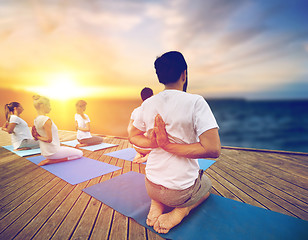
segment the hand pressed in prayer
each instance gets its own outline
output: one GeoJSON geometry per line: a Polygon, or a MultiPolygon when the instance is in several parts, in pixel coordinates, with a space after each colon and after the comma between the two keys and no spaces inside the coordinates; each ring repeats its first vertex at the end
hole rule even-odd
{"type": "Polygon", "coordinates": [[[156,135],[154,129],[155,128],[151,129],[147,132],[147,133],[146,135],[148,139],[150,139],[151,142],[151,146],[149,147],[153,148],[157,148],[158,146],[157,142],[156,141],[156,135]]]}
{"type": "Polygon", "coordinates": [[[38,134],[36,129],[34,125],[32,128],[32,135],[35,140],[38,140],[38,137],[41,135],[38,134]]]}
{"type": "Polygon", "coordinates": [[[158,113],[155,118],[154,130],[155,132],[156,137],[156,141],[158,145],[158,146],[162,148],[170,143],[168,137],[168,135],[165,128],[165,123],[162,118],[158,113]]]}

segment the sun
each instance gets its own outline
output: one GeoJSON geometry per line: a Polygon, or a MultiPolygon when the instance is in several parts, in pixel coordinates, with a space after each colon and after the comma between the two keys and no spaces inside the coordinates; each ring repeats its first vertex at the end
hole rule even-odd
{"type": "Polygon", "coordinates": [[[44,79],[47,85],[33,88],[31,89],[41,95],[57,100],[66,100],[75,98],[82,97],[86,94],[82,86],[79,85],[77,80],[76,79],[73,75],[74,74],[64,73],[52,73],[54,74],[49,74],[43,78],[46,78],[44,79]]]}
{"type": "Polygon", "coordinates": [[[47,97],[53,100],[63,101],[70,100],[74,100],[84,98],[98,98],[121,99],[134,99],[139,97],[140,87],[133,86],[129,86],[97,85],[91,85],[81,76],[77,74],[71,73],[59,73],[48,73],[40,74],[37,78],[40,85],[34,86],[28,86],[23,88],[24,90],[47,97]]]}
{"type": "Polygon", "coordinates": [[[55,74],[57,75],[50,76],[48,89],[49,87],[49,93],[48,93],[51,98],[58,99],[70,99],[76,97],[77,97],[82,94],[82,88],[77,85],[77,81],[71,76],[73,75],[65,74],[55,74]]]}

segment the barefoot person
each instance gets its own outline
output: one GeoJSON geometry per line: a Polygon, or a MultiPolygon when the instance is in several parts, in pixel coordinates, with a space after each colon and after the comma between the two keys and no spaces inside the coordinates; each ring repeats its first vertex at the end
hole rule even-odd
{"type": "Polygon", "coordinates": [[[6,121],[2,128],[2,130],[7,132],[12,135],[11,136],[11,140],[14,150],[15,151],[32,149],[33,148],[39,148],[39,142],[34,140],[32,136],[29,128],[27,124],[20,116],[24,109],[23,108],[21,104],[17,102],[12,102],[10,103],[5,105],[5,113],[6,121]]]}
{"type": "MultiPolygon", "coordinates": [[[[150,153],[151,149],[145,148],[140,148],[134,145],[135,146],[133,146],[137,153],[134,159],[133,160],[134,163],[142,163],[147,161],[148,155],[150,153]]],[[[141,93],[141,97],[142,101],[144,101],[150,97],[153,96],[153,90],[150,88],[146,87],[142,89],[141,93]]],[[[130,129],[133,125],[134,120],[136,116],[140,110],[140,107],[139,107],[135,109],[134,110],[131,115],[130,121],[128,127],[128,131],[130,131],[130,129]]]]}
{"type": "Polygon", "coordinates": [[[172,228],[181,222],[185,216],[189,214],[191,210],[206,200],[210,193],[211,185],[210,179],[199,168],[197,158],[217,158],[220,154],[221,146],[218,131],[218,126],[214,117],[209,107],[204,98],[198,95],[186,93],[187,83],[187,64],[182,54],[174,51],[165,53],[155,61],[155,67],[159,82],[165,85],[165,90],[150,98],[143,102],[141,106],[141,110],[135,120],[132,127],[129,132],[129,139],[131,143],[141,147],[149,147],[153,148],[149,155],[146,168],[146,177],[145,181],[147,192],[151,199],[151,206],[148,214],[146,223],[159,233],[166,233],[172,228]],[[166,213],[167,207],[173,207],[172,211],[166,213]],[[148,137],[143,136],[145,132],[148,132],[148,137]]]}
{"type": "Polygon", "coordinates": [[[32,129],[32,134],[35,139],[39,140],[42,155],[47,159],[42,161],[37,165],[41,166],[54,163],[77,159],[81,158],[83,156],[83,152],[78,149],[68,147],[60,146],[60,141],[58,135],[58,130],[56,126],[53,122],[47,115],[51,111],[49,99],[43,96],[35,95],[33,97],[34,103],[34,107],[36,108],[38,115],[34,121],[34,126],[32,129]]]}
{"type": "Polygon", "coordinates": [[[95,145],[99,144],[103,142],[103,138],[102,138],[98,136],[92,136],[90,132],[90,120],[87,114],[84,113],[86,109],[87,103],[83,100],[79,100],[76,104],[76,108],[75,121],[75,125],[77,132],[77,139],[80,144],[76,145],[76,147],[81,147],[86,146],[95,145]]]}

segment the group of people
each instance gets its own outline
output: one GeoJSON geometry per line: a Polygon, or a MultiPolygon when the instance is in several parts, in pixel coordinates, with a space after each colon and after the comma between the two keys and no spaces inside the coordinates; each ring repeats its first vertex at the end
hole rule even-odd
{"type": "MultiPolygon", "coordinates": [[[[211,181],[199,167],[197,158],[217,158],[220,154],[221,146],[218,131],[218,126],[210,108],[202,96],[187,93],[188,79],[187,64],[182,54],[176,51],[170,51],[155,59],[154,65],[159,82],[166,88],[155,96],[151,90],[146,88],[142,94],[143,103],[133,111],[128,127],[128,138],[138,153],[133,161],[140,163],[147,160],[146,169],[145,184],[147,192],[151,199],[151,204],[146,223],[159,233],[167,233],[170,229],[179,224],[190,211],[206,200],[210,196],[211,181]]],[[[60,161],[76,159],[82,157],[82,150],[60,146],[57,128],[50,118],[46,116],[50,111],[50,104],[48,99],[44,97],[34,96],[34,105],[38,113],[32,129],[33,140],[28,129],[21,139],[12,136],[12,143],[16,150],[28,147],[35,147],[35,140],[39,140],[42,154],[47,159],[40,163],[42,165],[60,161]]],[[[89,118],[84,112],[87,104],[81,100],[76,105],[77,112],[75,118],[76,122],[77,136],[81,146],[89,144],[96,144],[103,140],[98,137],[92,137],[90,133],[89,118]]],[[[21,105],[17,103],[6,105],[8,112],[7,122],[3,128],[6,132],[13,133],[20,132],[22,128],[28,128],[26,124],[19,116],[23,110],[21,105]]]]}
{"type": "MultiPolygon", "coordinates": [[[[83,152],[78,149],[62,146],[60,144],[57,127],[54,123],[47,115],[51,110],[49,98],[37,95],[33,95],[33,103],[38,115],[34,121],[34,125],[31,132],[27,124],[20,116],[24,109],[20,103],[16,102],[12,102],[5,105],[5,113],[6,121],[1,129],[11,134],[11,139],[13,147],[15,151],[25,150],[35,148],[40,148],[42,154],[46,159],[42,161],[38,164],[39,166],[71,160],[78,159],[83,156],[83,152]]],[[[95,145],[103,142],[103,138],[96,136],[92,136],[90,132],[90,119],[85,113],[87,103],[83,100],[79,100],[76,104],[75,125],[77,132],[77,139],[79,143],[75,146],[78,148],[84,146],[95,145]]]]}

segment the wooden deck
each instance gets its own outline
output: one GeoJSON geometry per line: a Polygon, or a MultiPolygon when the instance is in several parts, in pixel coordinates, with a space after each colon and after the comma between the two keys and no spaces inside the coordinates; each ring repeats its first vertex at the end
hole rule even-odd
{"type": "MultiPolygon", "coordinates": [[[[103,141],[120,145],[112,148],[95,152],[84,150],[84,156],[121,167],[122,169],[73,186],[25,159],[0,147],[1,185],[0,196],[0,239],[39,239],[113,239],[117,240],[126,239],[138,240],[143,239],[162,239],[161,237],[138,224],[132,219],[126,217],[81,191],[82,189],[117,176],[129,171],[145,173],[145,165],[133,164],[131,162],[102,155],[105,153],[131,147],[127,139],[105,136],[103,141]]],[[[308,154],[302,154],[262,151],[258,150],[254,151],[235,148],[224,148],[220,157],[206,172],[212,181],[213,186],[212,193],[246,203],[303,219],[308,221],[308,154]]],[[[60,140],[71,140],[75,138],[75,132],[59,131],[60,140]]],[[[10,145],[10,137],[0,130],[0,146],[10,145]]]]}

